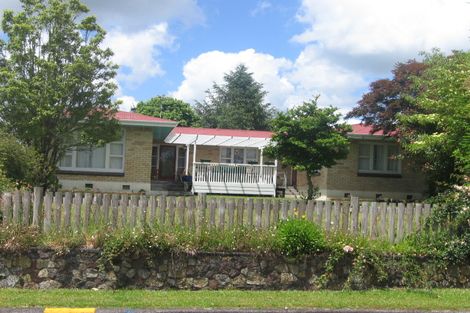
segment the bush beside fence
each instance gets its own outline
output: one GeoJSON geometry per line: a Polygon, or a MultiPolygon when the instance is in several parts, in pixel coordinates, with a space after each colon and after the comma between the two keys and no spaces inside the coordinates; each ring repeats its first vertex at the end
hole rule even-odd
{"type": "Polygon", "coordinates": [[[132,228],[150,226],[186,227],[197,230],[205,228],[229,229],[240,226],[259,228],[268,228],[287,218],[304,218],[321,226],[326,233],[341,232],[373,238],[385,239],[391,242],[399,242],[408,234],[422,230],[424,219],[432,213],[430,204],[410,203],[359,202],[358,197],[351,197],[350,201],[330,201],[286,199],[241,198],[227,197],[208,197],[204,195],[180,197],[168,196],[152,196],[133,194],[78,192],[43,192],[43,188],[35,187],[33,193],[19,190],[2,194],[1,202],[2,222],[3,226],[9,225],[38,227],[44,232],[55,230],[64,230],[85,231],[90,227],[106,225],[112,228],[130,227],[132,228]]]}

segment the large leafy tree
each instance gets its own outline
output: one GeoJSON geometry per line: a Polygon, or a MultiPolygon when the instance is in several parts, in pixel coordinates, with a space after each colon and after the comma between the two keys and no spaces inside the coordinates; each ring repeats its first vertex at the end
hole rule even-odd
{"type": "Polygon", "coordinates": [[[397,121],[397,113],[411,114],[415,113],[419,110],[416,106],[413,100],[421,90],[413,83],[415,76],[421,76],[427,66],[425,63],[411,60],[405,63],[398,63],[392,72],[393,74],[393,79],[380,79],[371,83],[369,92],[363,95],[357,106],[352,109],[352,111],[347,114],[346,118],[359,118],[367,125],[372,125],[374,131],[382,130],[386,133],[392,132],[396,129],[397,121]]]}
{"type": "Polygon", "coordinates": [[[311,100],[285,112],[281,112],[272,122],[272,128],[274,132],[272,143],[266,150],[268,154],[280,160],[282,164],[291,165],[294,169],[306,172],[308,187],[308,191],[307,198],[311,200],[314,196],[314,188],[312,178],[323,167],[330,167],[336,164],[336,160],[346,158],[349,150],[349,142],[346,136],[347,132],[350,131],[350,126],[339,122],[340,116],[333,107],[319,108],[317,105],[318,96],[311,100]]]}
{"type": "Polygon", "coordinates": [[[404,113],[400,115],[399,129],[402,145],[406,153],[410,155],[420,164],[423,171],[427,173],[430,179],[432,192],[439,192],[455,184],[464,184],[469,179],[470,167],[470,52],[455,51],[452,55],[447,56],[438,51],[425,55],[424,62],[428,69],[417,79],[416,84],[422,91],[415,100],[413,104],[418,108],[419,113],[411,115],[404,113]]]}
{"type": "Polygon", "coordinates": [[[113,139],[117,134],[118,124],[113,118],[118,105],[110,99],[117,87],[113,82],[117,68],[111,61],[112,51],[101,46],[106,33],[96,22],[95,17],[87,15],[88,9],[78,0],[22,0],[22,11],[16,13],[8,10],[3,12],[2,29],[6,36],[6,40],[0,40],[0,118],[6,130],[11,133],[23,143],[34,148],[40,155],[40,170],[36,181],[47,188],[56,181],[55,176],[57,165],[67,149],[73,146],[96,145],[113,139]]]}
{"type": "Polygon", "coordinates": [[[187,103],[181,100],[170,97],[164,96],[158,96],[150,99],[146,101],[139,102],[136,107],[136,112],[147,115],[157,117],[178,121],[180,126],[197,126],[199,122],[199,117],[191,106],[187,103]]]}
{"type": "Polygon", "coordinates": [[[214,128],[228,128],[245,129],[264,130],[269,127],[269,122],[273,116],[274,111],[270,104],[265,102],[266,91],[263,90],[262,84],[254,80],[253,73],[250,73],[245,65],[242,64],[237,66],[234,71],[224,75],[224,84],[220,85],[214,83],[212,89],[207,91],[207,98],[201,102],[196,102],[196,110],[201,118],[202,126],[214,128]]]}

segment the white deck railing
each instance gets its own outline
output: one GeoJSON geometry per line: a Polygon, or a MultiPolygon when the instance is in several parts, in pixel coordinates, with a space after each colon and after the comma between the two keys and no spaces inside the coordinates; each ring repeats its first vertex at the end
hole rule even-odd
{"type": "Polygon", "coordinates": [[[222,183],[260,184],[264,184],[275,185],[276,183],[277,169],[275,165],[258,165],[238,164],[208,163],[196,162],[193,164],[194,168],[193,182],[222,183]]]}

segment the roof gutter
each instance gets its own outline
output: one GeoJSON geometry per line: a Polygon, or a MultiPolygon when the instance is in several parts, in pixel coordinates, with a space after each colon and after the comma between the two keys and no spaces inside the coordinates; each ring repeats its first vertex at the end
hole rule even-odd
{"type": "Polygon", "coordinates": [[[124,126],[132,126],[151,127],[176,127],[178,124],[178,122],[161,122],[147,121],[143,121],[123,120],[118,120],[119,123],[124,126]]]}

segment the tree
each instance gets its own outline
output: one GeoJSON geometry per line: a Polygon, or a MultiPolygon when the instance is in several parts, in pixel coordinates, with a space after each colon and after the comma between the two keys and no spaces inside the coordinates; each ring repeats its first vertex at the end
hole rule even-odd
{"type": "Polygon", "coordinates": [[[274,114],[274,111],[270,104],[263,102],[266,94],[261,83],[256,82],[253,78],[253,73],[249,73],[247,67],[241,64],[237,66],[235,70],[224,75],[224,85],[213,84],[213,89],[207,91],[207,99],[201,102],[196,102],[196,110],[201,118],[202,126],[214,128],[225,128],[265,130],[269,127],[269,122],[274,114]]]}
{"type": "Polygon", "coordinates": [[[0,131],[0,191],[16,186],[19,187],[27,185],[31,185],[35,183],[38,165],[38,158],[37,154],[34,150],[23,145],[15,138],[9,134],[1,130],[0,131]]]}
{"type": "Polygon", "coordinates": [[[381,79],[371,83],[369,92],[363,95],[357,106],[350,111],[345,118],[360,118],[364,124],[373,126],[373,131],[383,130],[386,134],[392,132],[396,129],[397,121],[397,114],[412,114],[417,112],[418,110],[414,103],[413,98],[416,97],[420,89],[413,83],[415,76],[421,76],[427,66],[425,63],[410,60],[405,63],[398,63],[392,72],[393,74],[393,79],[381,79]]]}
{"type": "Polygon", "coordinates": [[[306,172],[308,187],[308,193],[307,198],[311,200],[314,196],[314,188],[312,178],[322,167],[330,167],[336,164],[336,160],[346,158],[349,150],[349,142],[345,134],[351,130],[350,126],[343,123],[339,123],[340,115],[335,113],[337,109],[333,107],[323,108],[317,106],[318,95],[315,98],[299,106],[289,110],[285,113],[281,112],[272,122],[272,128],[274,132],[272,143],[266,150],[268,154],[280,160],[282,164],[290,165],[297,170],[306,172]]]}
{"type": "Polygon", "coordinates": [[[162,96],[158,96],[146,101],[139,102],[136,107],[136,112],[146,115],[168,119],[178,121],[180,126],[197,126],[199,122],[199,117],[193,109],[188,103],[182,101],[171,97],[162,96]]]}
{"type": "Polygon", "coordinates": [[[431,192],[435,193],[448,188],[455,184],[463,184],[468,181],[470,170],[470,52],[454,51],[452,55],[447,56],[438,51],[426,54],[424,62],[427,67],[423,74],[417,79],[416,84],[422,91],[416,98],[413,104],[421,112],[411,115],[403,113],[399,117],[399,130],[402,144],[404,151],[419,163],[423,171],[428,174],[431,184],[431,192]]]}
{"type": "Polygon", "coordinates": [[[37,179],[40,184],[47,187],[56,182],[55,174],[59,160],[63,157],[66,149],[75,146],[98,145],[116,138],[119,126],[113,117],[117,109],[117,104],[110,99],[117,87],[113,82],[117,67],[110,60],[112,52],[101,47],[106,33],[96,22],[95,16],[85,16],[89,9],[77,0],[21,0],[23,10],[17,13],[8,10],[3,12],[2,29],[7,38],[0,41],[0,117],[6,130],[26,145],[34,148],[40,155],[40,169],[37,179]]]}

